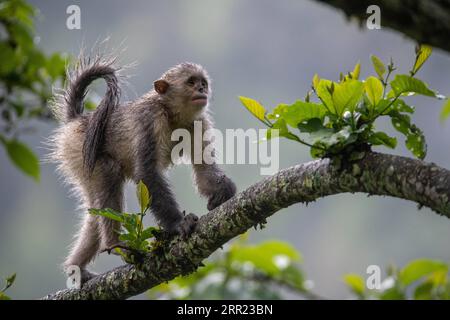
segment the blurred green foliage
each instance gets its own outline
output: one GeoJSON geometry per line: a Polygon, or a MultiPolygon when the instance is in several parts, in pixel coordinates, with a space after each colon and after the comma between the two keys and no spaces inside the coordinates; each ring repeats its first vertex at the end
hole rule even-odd
{"type": "MultiPolygon", "coordinates": [[[[422,159],[426,156],[427,147],[422,130],[415,125],[411,123],[411,116],[414,112],[414,108],[403,99],[413,95],[421,95],[441,99],[445,97],[428,88],[426,84],[415,76],[432,52],[431,47],[424,45],[417,47],[414,64],[408,74],[398,74],[390,81],[390,77],[396,69],[392,60],[387,66],[376,56],[371,57],[376,75],[367,77],[364,81],[359,80],[360,72],[360,63],[356,65],[353,71],[341,75],[338,82],[320,78],[315,74],[312,83],[312,90],[307,93],[304,100],[299,100],[292,104],[279,104],[271,113],[267,113],[265,109],[258,101],[245,97],[240,97],[242,104],[259,120],[269,127],[267,139],[277,136],[284,137],[301,143],[310,147],[310,151],[313,158],[329,157],[345,157],[351,160],[359,159],[364,156],[363,152],[371,146],[383,145],[395,149],[398,140],[384,132],[375,130],[375,121],[381,117],[389,117],[395,130],[405,135],[405,144],[408,150],[416,157],[422,159]],[[299,130],[299,134],[309,134],[309,142],[290,131],[289,127],[299,130]],[[312,95],[316,96],[317,102],[310,101],[312,95]]],[[[443,117],[450,113],[448,101],[443,111],[443,117]]]]}
{"type": "MultiPolygon", "coordinates": [[[[158,285],[148,291],[149,298],[155,299],[281,299],[283,295],[280,289],[284,288],[295,294],[307,299],[323,299],[323,297],[311,291],[312,286],[299,266],[301,255],[290,244],[280,241],[266,241],[256,245],[247,244],[247,234],[243,234],[223,251],[215,254],[209,262],[195,273],[188,276],[178,277],[170,282],[158,285]]],[[[355,299],[401,300],[405,299],[420,300],[450,300],[450,284],[448,280],[449,265],[442,261],[426,259],[419,259],[411,262],[401,269],[394,266],[387,267],[387,276],[381,283],[378,289],[368,289],[364,278],[356,274],[348,274],[344,276],[344,281],[355,299]]]]}
{"type": "Polygon", "coordinates": [[[398,300],[408,299],[419,300],[450,300],[450,283],[448,280],[449,264],[438,260],[424,259],[416,259],[400,269],[394,266],[390,266],[387,270],[388,277],[382,282],[379,289],[368,290],[365,284],[363,277],[355,274],[349,274],[344,277],[344,281],[355,295],[361,299],[398,300]]]}
{"type": "Polygon", "coordinates": [[[30,119],[46,120],[51,119],[51,113],[47,106],[47,101],[52,97],[52,84],[62,84],[65,79],[66,58],[58,52],[47,56],[36,44],[33,20],[37,14],[36,10],[24,0],[5,0],[0,2],[0,134],[0,140],[11,160],[19,169],[36,180],[39,180],[39,164],[38,159],[26,145],[18,140],[20,134],[30,130],[24,126],[30,119]]]}
{"type": "Polygon", "coordinates": [[[212,259],[203,267],[191,275],[176,278],[168,283],[161,284],[148,291],[148,296],[152,298],[167,299],[282,299],[280,288],[285,288],[297,294],[307,297],[315,296],[306,287],[303,272],[300,268],[301,256],[290,244],[278,240],[266,241],[256,245],[248,244],[247,232],[230,244],[222,252],[216,252],[212,259]]]}

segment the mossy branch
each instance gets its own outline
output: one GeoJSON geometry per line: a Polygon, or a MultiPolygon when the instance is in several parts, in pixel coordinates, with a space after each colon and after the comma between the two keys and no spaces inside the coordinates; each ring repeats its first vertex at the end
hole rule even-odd
{"type": "Polygon", "coordinates": [[[376,195],[384,195],[409,200],[430,208],[438,214],[450,217],[450,171],[430,163],[398,156],[368,152],[363,159],[353,163],[340,166],[327,159],[313,161],[283,170],[251,186],[201,218],[197,229],[187,241],[182,241],[178,238],[145,257],[143,264],[138,268],[134,265],[123,265],[86,282],[81,289],[66,289],[48,295],[42,299],[125,299],[141,293],[161,283],[171,280],[177,276],[194,272],[205,258],[236,236],[257,225],[266,223],[266,219],[276,212],[295,203],[307,203],[329,195],[360,192],[376,195]]]}

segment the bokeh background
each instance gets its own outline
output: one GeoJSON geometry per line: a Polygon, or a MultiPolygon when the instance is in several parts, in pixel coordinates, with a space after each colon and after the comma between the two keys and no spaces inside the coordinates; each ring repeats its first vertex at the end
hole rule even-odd
{"type": "MultiPolygon", "coordinates": [[[[127,48],[120,56],[123,63],[137,62],[137,67],[127,70],[128,84],[124,89],[124,100],[133,99],[150,89],[153,81],[170,66],[183,61],[193,61],[205,65],[213,79],[214,99],[212,108],[218,129],[261,127],[259,123],[241,105],[237,97],[243,95],[258,99],[269,108],[281,102],[291,103],[305,95],[315,72],[324,78],[337,79],[340,71],[350,71],[359,59],[362,64],[362,78],[371,72],[370,54],[376,54],[386,62],[392,56],[400,71],[406,72],[414,60],[414,42],[389,29],[371,30],[347,20],[341,12],[310,0],[300,0],[155,1],[133,0],[29,1],[41,11],[36,25],[39,44],[47,53],[58,51],[77,55],[83,45],[89,49],[97,41],[109,37],[108,48],[127,48]],[[66,25],[66,7],[75,3],[81,7],[81,30],[67,30],[66,25]]],[[[303,266],[309,279],[313,281],[315,291],[328,298],[346,298],[350,296],[342,280],[342,275],[351,272],[364,274],[368,265],[375,264],[383,267],[391,263],[402,265],[414,258],[423,257],[450,260],[450,221],[426,209],[418,210],[415,204],[396,199],[349,194],[329,197],[307,206],[294,205],[275,214],[263,231],[250,231],[251,242],[275,238],[291,242],[304,256],[303,266]]],[[[40,183],[36,183],[15,169],[1,148],[0,158],[0,276],[17,272],[16,284],[7,292],[15,299],[36,298],[65,287],[65,278],[59,266],[63,260],[79,220],[76,203],[55,173],[55,165],[43,163],[40,183]]],[[[440,102],[420,97],[411,99],[417,108],[414,120],[424,131],[428,141],[428,160],[450,169],[450,123],[439,123],[440,102]]],[[[206,213],[206,202],[198,197],[191,185],[189,166],[181,166],[171,170],[171,179],[181,207],[200,214],[206,213]]],[[[419,76],[443,94],[450,94],[450,57],[436,49],[419,76]]],[[[280,169],[310,160],[309,151],[299,144],[286,140],[280,140],[280,169]]],[[[241,190],[261,179],[258,165],[222,165],[241,190]]],[[[55,127],[55,123],[36,123],[37,133],[21,137],[43,158],[46,152],[43,142],[55,127]]],[[[95,262],[94,271],[103,272],[122,262],[117,258],[103,255],[95,262]]],[[[131,184],[127,189],[127,210],[138,209],[131,184]]],[[[408,155],[401,140],[395,154],[408,155]]],[[[388,123],[380,122],[380,128],[389,127],[388,123]]]]}

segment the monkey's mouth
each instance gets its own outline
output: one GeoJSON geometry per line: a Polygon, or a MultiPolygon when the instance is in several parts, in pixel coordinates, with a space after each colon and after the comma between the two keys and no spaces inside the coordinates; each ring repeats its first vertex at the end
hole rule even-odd
{"type": "Polygon", "coordinates": [[[192,101],[195,105],[203,106],[207,104],[207,95],[205,94],[197,94],[193,96],[192,101]]]}

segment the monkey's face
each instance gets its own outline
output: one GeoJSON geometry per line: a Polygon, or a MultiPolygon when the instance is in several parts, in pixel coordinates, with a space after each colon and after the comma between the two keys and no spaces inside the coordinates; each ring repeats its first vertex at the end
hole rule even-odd
{"type": "Polygon", "coordinates": [[[169,105],[179,114],[183,114],[188,117],[200,113],[208,104],[211,92],[210,89],[209,78],[206,72],[201,66],[190,63],[185,63],[176,66],[165,73],[162,78],[154,83],[155,90],[161,95],[164,96],[169,105]]]}
{"type": "Polygon", "coordinates": [[[209,91],[208,82],[205,77],[201,74],[193,74],[186,79],[184,84],[185,92],[186,104],[195,107],[201,108],[205,107],[208,103],[209,95],[209,91]]]}

